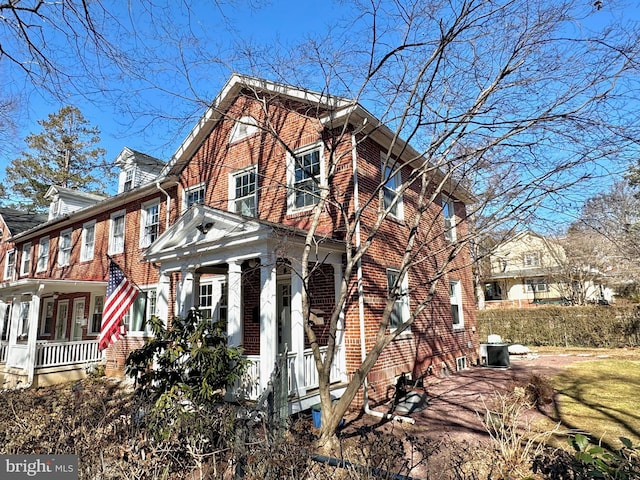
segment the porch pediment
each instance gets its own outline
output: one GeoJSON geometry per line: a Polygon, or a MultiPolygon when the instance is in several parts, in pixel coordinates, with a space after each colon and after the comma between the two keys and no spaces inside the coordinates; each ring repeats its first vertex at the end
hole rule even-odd
{"type": "Polygon", "coordinates": [[[266,237],[271,233],[270,229],[256,221],[228,212],[212,208],[204,205],[196,204],[191,207],[168,229],[144,252],[144,258],[150,261],[175,255],[182,251],[205,248],[210,248],[215,246],[222,247],[240,242],[244,239],[259,237],[266,237]]]}

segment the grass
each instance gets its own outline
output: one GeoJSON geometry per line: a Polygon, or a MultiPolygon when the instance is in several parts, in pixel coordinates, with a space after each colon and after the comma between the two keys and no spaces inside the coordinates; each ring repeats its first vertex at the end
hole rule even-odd
{"type": "Polygon", "coordinates": [[[640,412],[637,406],[640,393],[640,360],[629,360],[636,355],[626,355],[621,358],[603,358],[572,364],[562,373],[553,378],[552,382],[558,394],[556,399],[555,414],[563,427],[589,434],[593,442],[611,448],[619,448],[621,444],[618,438],[623,437],[629,438],[635,444],[640,444],[640,412]]]}

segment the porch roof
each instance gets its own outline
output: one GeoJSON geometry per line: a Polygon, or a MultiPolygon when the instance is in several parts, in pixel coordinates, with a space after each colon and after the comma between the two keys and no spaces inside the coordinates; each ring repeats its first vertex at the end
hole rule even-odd
{"type": "Polygon", "coordinates": [[[37,279],[29,278],[16,281],[0,283],[0,290],[3,296],[30,294],[44,295],[57,293],[62,294],[80,292],[78,291],[99,292],[106,291],[107,281],[87,280],[68,280],[46,279],[37,279]]]}

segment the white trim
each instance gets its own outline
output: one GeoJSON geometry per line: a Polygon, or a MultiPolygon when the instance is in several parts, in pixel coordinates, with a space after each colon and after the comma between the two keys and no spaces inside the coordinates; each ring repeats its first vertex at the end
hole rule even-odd
{"type": "Polygon", "coordinates": [[[442,194],[442,213],[444,225],[444,235],[446,240],[450,242],[455,242],[457,238],[457,233],[456,229],[457,225],[457,219],[455,213],[455,209],[454,200],[446,195],[442,194]],[[450,212],[450,216],[446,216],[446,211],[450,212]]]}
{"type": "Polygon", "coordinates": [[[398,161],[391,158],[384,152],[381,151],[381,182],[385,181],[382,185],[382,203],[381,208],[386,211],[388,207],[385,204],[385,190],[393,191],[395,194],[395,214],[392,207],[388,214],[393,218],[402,221],[404,220],[404,204],[403,193],[399,192],[402,187],[402,169],[401,165],[398,161]],[[387,178],[387,169],[390,169],[389,174],[396,169],[395,173],[387,178]],[[387,186],[391,181],[395,184],[393,188],[387,186]]]}
{"type": "Polygon", "coordinates": [[[90,297],[90,306],[87,324],[87,335],[99,335],[101,326],[102,325],[98,326],[98,330],[93,330],[93,316],[95,313],[96,305],[96,301],[98,297],[102,297],[102,308],[104,309],[105,294],[92,294],[90,297]]]}
{"type": "Polygon", "coordinates": [[[20,267],[19,276],[25,276],[29,275],[30,271],[31,263],[31,251],[32,243],[28,242],[23,244],[21,250],[20,267]]]}
{"type": "Polygon", "coordinates": [[[108,250],[109,254],[116,254],[124,252],[125,237],[126,229],[126,211],[127,210],[123,209],[118,211],[111,214],[110,218],[108,250]],[[122,239],[121,244],[116,244],[115,240],[114,221],[122,217],[122,239]]]}
{"type": "Polygon", "coordinates": [[[70,265],[70,261],[72,248],[72,238],[73,230],[71,227],[60,232],[58,239],[58,253],[57,264],[62,267],[70,265]],[[63,249],[63,240],[68,234],[68,241],[67,250],[63,249]],[[66,255],[66,260],[64,259],[66,255]]]}
{"type": "Polygon", "coordinates": [[[204,204],[206,197],[206,186],[204,182],[200,182],[200,183],[193,185],[184,188],[182,192],[182,214],[192,205],[187,205],[187,198],[190,193],[200,190],[203,190],[202,198],[202,202],[194,202],[194,204],[204,204]]]}
{"type": "Polygon", "coordinates": [[[55,300],[51,297],[43,299],[42,304],[40,323],[40,327],[39,331],[40,335],[44,335],[53,336],[54,334],[53,328],[55,320],[56,311],[54,310],[54,306],[55,300]],[[51,320],[51,331],[45,332],[46,321],[47,309],[47,305],[51,305],[51,311],[52,315],[51,320]]]}
{"type": "Polygon", "coordinates": [[[319,167],[320,167],[318,188],[326,187],[326,179],[324,155],[324,146],[322,141],[318,141],[296,150],[292,156],[288,151],[286,156],[287,190],[287,213],[294,213],[309,210],[313,208],[317,202],[313,204],[299,207],[296,206],[296,191],[294,187],[295,181],[295,171],[296,165],[295,158],[317,150],[319,151],[319,167]]]}
{"type": "Polygon", "coordinates": [[[14,248],[7,250],[5,254],[4,277],[5,280],[8,280],[12,279],[16,268],[17,250],[14,248]],[[12,253],[13,255],[13,262],[9,264],[9,258],[12,253]]]}
{"type": "MultiPolygon", "coordinates": [[[[407,321],[410,316],[410,301],[408,293],[409,281],[408,274],[405,274],[404,278],[402,278],[400,287],[403,295],[401,299],[396,300],[396,303],[400,303],[401,307],[401,324],[407,321]]],[[[389,282],[389,273],[395,274],[398,278],[400,275],[400,270],[393,268],[386,268],[387,295],[389,294],[392,286],[389,282]]],[[[389,327],[392,331],[398,328],[392,324],[392,319],[390,316],[389,321],[389,327]]],[[[402,334],[410,333],[410,327],[402,332],[402,334]]]]}
{"type": "Polygon", "coordinates": [[[81,236],[81,242],[80,261],[88,261],[93,260],[95,252],[96,230],[96,221],[92,220],[83,224],[81,236]],[[91,248],[92,249],[88,250],[87,245],[87,231],[92,228],[93,230],[93,239],[91,244],[91,248]]]}
{"type": "Polygon", "coordinates": [[[38,251],[36,265],[36,272],[38,273],[46,271],[49,265],[50,253],[50,236],[44,236],[39,239],[38,244],[38,251]]]}
{"type": "MultiPolygon", "coordinates": [[[[460,280],[455,279],[451,279],[449,282],[449,293],[450,303],[452,307],[456,305],[458,312],[458,323],[452,323],[453,330],[459,330],[464,329],[463,297],[462,292],[462,285],[460,280]]],[[[454,320],[452,314],[452,321],[454,320]]]]}
{"type": "MultiPolygon", "coordinates": [[[[250,165],[251,166],[231,172],[228,176],[228,185],[229,195],[228,208],[230,212],[238,213],[247,216],[257,216],[258,204],[258,193],[259,185],[257,169],[257,164],[250,165]],[[246,215],[242,212],[238,212],[236,208],[236,202],[238,199],[236,196],[236,186],[235,182],[236,178],[249,174],[253,171],[255,178],[255,188],[252,195],[254,200],[254,215],[246,215]]],[[[245,196],[244,198],[250,198],[250,196],[245,196]]]]}
{"type": "Polygon", "coordinates": [[[151,245],[160,235],[160,198],[158,197],[142,204],[141,206],[140,221],[139,244],[140,248],[145,248],[151,245]],[[146,231],[149,214],[148,210],[154,206],[157,207],[157,215],[155,239],[150,240],[146,231]]]}

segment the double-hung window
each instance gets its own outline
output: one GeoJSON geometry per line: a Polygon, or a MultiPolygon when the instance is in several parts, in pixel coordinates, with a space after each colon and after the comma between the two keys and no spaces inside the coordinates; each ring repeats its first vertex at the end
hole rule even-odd
{"type": "Polygon", "coordinates": [[[30,273],[31,259],[31,244],[30,242],[23,245],[21,252],[21,256],[20,275],[27,275],[30,273]]]}
{"type": "Polygon", "coordinates": [[[289,193],[288,198],[289,210],[309,208],[318,203],[320,190],[320,186],[322,182],[322,158],[320,145],[314,145],[313,147],[299,152],[294,157],[289,157],[288,179],[289,193]]]}
{"type": "Polygon", "coordinates": [[[90,322],[89,327],[89,333],[97,334],[100,332],[102,323],[102,318],[104,307],[104,296],[100,295],[94,297],[93,309],[92,309],[90,322]]]}
{"type": "Polygon", "coordinates": [[[524,267],[538,267],[541,265],[540,252],[525,252],[523,255],[523,261],[524,267]]]}
{"type": "Polygon", "coordinates": [[[230,191],[230,200],[231,198],[230,210],[246,216],[255,217],[257,210],[257,168],[254,166],[250,168],[236,173],[231,174],[230,191]]]}
{"type": "Polygon", "coordinates": [[[453,200],[447,197],[443,196],[442,201],[442,213],[444,220],[444,235],[446,240],[450,242],[454,242],[457,237],[456,230],[456,226],[454,204],[453,200]]]}
{"type": "Polygon", "coordinates": [[[42,272],[46,270],[48,266],[49,260],[50,241],[49,237],[44,237],[39,240],[38,250],[37,265],[37,272],[42,272]]]}
{"type": "Polygon", "coordinates": [[[16,254],[15,248],[11,250],[7,251],[5,259],[4,279],[9,279],[13,278],[15,268],[16,254]]]}
{"type": "Polygon", "coordinates": [[[109,242],[109,253],[114,254],[125,252],[124,251],[125,223],[125,214],[124,210],[116,213],[111,216],[111,222],[109,242]]]}
{"type": "Polygon", "coordinates": [[[400,191],[402,184],[401,173],[398,167],[398,165],[393,162],[383,162],[382,164],[383,182],[383,207],[391,215],[399,219],[403,219],[403,199],[400,191]]]}
{"type": "Polygon", "coordinates": [[[391,330],[396,329],[409,319],[409,299],[407,291],[408,289],[408,279],[406,275],[400,284],[399,281],[400,271],[392,269],[387,269],[387,295],[395,297],[394,305],[390,318],[389,323],[391,330]]]}
{"type": "Polygon", "coordinates": [[[123,187],[123,191],[128,191],[132,189],[134,184],[134,176],[135,170],[133,167],[128,169],[125,173],[125,175],[123,187]]]}
{"type": "Polygon", "coordinates": [[[82,235],[82,239],[80,259],[82,261],[87,261],[92,260],[94,256],[95,236],[95,222],[92,221],[83,225],[82,235]]]}
{"type": "Polygon", "coordinates": [[[211,320],[213,317],[213,311],[214,307],[213,298],[213,283],[204,283],[200,284],[199,291],[199,302],[198,309],[203,319],[207,320],[211,320]]]}
{"type": "Polygon", "coordinates": [[[143,334],[151,333],[148,320],[154,315],[156,315],[156,293],[156,288],[146,289],[140,292],[137,296],[133,304],[123,318],[123,322],[126,326],[128,332],[143,334]]]}
{"type": "Polygon", "coordinates": [[[155,202],[147,204],[143,206],[142,213],[140,244],[141,247],[147,247],[153,243],[158,238],[159,232],[159,204],[156,200],[155,202]]]}
{"type": "Polygon", "coordinates": [[[204,184],[200,184],[189,188],[185,190],[184,196],[184,200],[185,210],[195,204],[203,204],[205,200],[205,188],[204,184]]]}
{"type": "Polygon", "coordinates": [[[459,280],[451,280],[449,283],[449,294],[451,307],[452,323],[454,329],[460,329],[464,327],[464,320],[462,304],[462,289],[461,284],[459,280]]]}
{"type": "Polygon", "coordinates": [[[62,231],[59,237],[58,254],[58,266],[67,266],[70,264],[71,244],[72,229],[62,231]]]}

